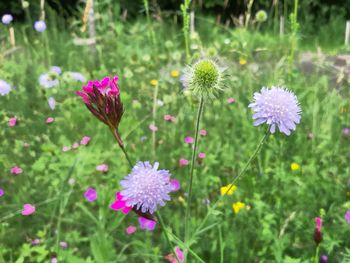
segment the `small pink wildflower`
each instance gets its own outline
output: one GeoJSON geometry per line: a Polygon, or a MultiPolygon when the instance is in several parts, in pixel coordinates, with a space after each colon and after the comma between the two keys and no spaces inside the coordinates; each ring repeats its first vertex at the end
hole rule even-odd
{"type": "Polygon", "coordinates": [[[127,214],[129,213],[132,208],[133,207],[129,207],[126,205],[126,201],[122,201],[123,197],[120,192],[117,192],[116,194],[116,198],[115,202],[109,207],[113,210],[121,210],[122,213],[127,214]]]}
{"type": "Polygon", "coordinates": [[[8,120],[8,125],[11,127],[15,126],[17,122],[17,118],[15,117],[11,118],[8,120]]]}
{"type": "Polygon", "coordinates": [[[185,159],[181,158],[179,161],[179,165],[181,166],[185,166],[189,164],[189,161],[185,159]]]}
{"type": "Polygon", "coordinates": [[[321,232],[322,224],[322,219],[320,217],[316,217],[315,220],[315,227],[317,231],[321,232]]]}
{"type": "Polygon", "coordinates": [[[194,141],[193,137],[188,136],[184,138],[184,142],[187,144],[193,144],[194,142],[194,141]]]}
{"type": "Polygon", "coordinates": [[[60,241],[59,246],[60,244],[60,247],[65,249],[68,248],[68,243],[64,241],[60,241]]]}
{"type": "Polygon", "coordinates": [[[176,117],[168,114],[166,114],[165,116],[164,114],[164,119],[165,121],[174,122],[176,121],[176,117]]]}
{"type": "Polygon", "coordinates": [[[177,259],[178,258],[182,263],[184,260],[184,256],[182,251],[177,245],[175,248],[175,251],[177,258],[172,253],[166,256],[165,255],[165,259],[166,259],[171,263],[179,263],[177,259]]]}
{"type": "Polygon", "coordinates": [[[154,132],[158,131],[158,127],[156,125],[152,124],[151,125],[150,123],[149,128],[152,132],[154,132]]]}
{"type": "Polygon", "coordinates": [[[232,104],[233,102],[234,104],[236,100],[233,98],[231,97],[227,99],[227,103],[232,104]]]}
{"type": "Polygon", "coordinates": [[[79,147],[79,143],[77,142],[75,142],[72,146],[73,149],[75,149],[79,147]]]}
{"type": "Polygon", "coordinates": [[[346,211],[345,215],[345,219],[348,225],[349,223],[350,225],[350,210],[346,211]]]}
{"type": "Polygon", "coordinates": [[[83,145],[88,145],[91,139],[90,137],[86,136],[85,136],[81,139],[80,144],[83,145]]]}
{"type": "Polygon", "coordinates": [[[178,191],[179,190],[181,186],[180,187],[180,183],[179,181],[175,179],[172,179],[171,178],[170,183],[172,187],[172,192],[178,191]]]}
{"type": "Polygon", "coordinates": [[[97,198],[97,193],[95,189],[90,187],[89,187],[84,194],[84,197],[87,201],[92,202],[96,200],[97,198]]]}
{"type": "Polygon", "coordinates": [[[46,121],[47,124],[53,123],[55,119],[52,117],[48,117],[46,121]]]}
{"type": "Polygon", "coordinates": [[[129,235],[134,233],[135,231],[136,233],[137,228],[134,226],[128,226],[126,229],[126,233],[129,234],[129,235]]]}
{"type": "Polygon", "coordinates": [[[33,246],[38,245],[40,244],[40,240],[38,239],[33,239],[35,240],[31,240],[31,243],[33,246]]]}
{"type": "Polygon", "coordinates": [[[156,221],[148,219],[144,217],[139,217],[138,220],[139,220],[140,228],[143,229],[147,230],[152,231],[154,230],[156,225],[156,221]]]}
{"type": "Polygon", "coordinates": [[[107,171],[108,173],[108,165],[106,164],[101,164],[97,166],[96,165],[96,170],[102,172],[106,173],[107,171]]]}
{"type": "Polygon", "coordinates": [[[57,263],[58,262],[56,257],[52,257],[51,262],[52,263],[57,263]]]}
{"type": "Polygon", "coordinates": [[[71,150],[71,147],[69,146],[64,146],[62,149],[63,152],[67,152],[71,150]]]}
{"type": "Polygon", "coordinates": [[[2,197],[5,193],[5,192],[1,187],[0,189],[0,197],[2,197]]]}
{"type": "Polygon", "coordinates": [[[10,171],[11,173],[15,175],[20,174],[23,172],[23,169],[17,166],[13,167],[10,169],[10,171]]]}
{"type": "Polygon", "coordinates": [[[206,156],[206,154],[202,152],[198,154],[198,156],[200,159],[204,159],[206,156]]]}
{"type": "Polygon", "coordinates": [[[31,214],[35,213],[36,209],[35,206],[34,206],[31,204],[24,204],[23,209],[21,213],[22,215],[27,216],[31,215],[31,214]]]}
{"type": "Polygon", "coordinates": [[[199,134],[203,136],[206,136],[207,135],[207,131],[203,129],[199,131],[199,134]]]}

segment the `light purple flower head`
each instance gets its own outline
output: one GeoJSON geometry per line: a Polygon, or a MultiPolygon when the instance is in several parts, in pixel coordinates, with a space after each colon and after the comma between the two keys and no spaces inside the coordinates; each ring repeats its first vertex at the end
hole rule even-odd
{"type": "Polygon", "coordinates": [[[59,85],[59,80],[52,75],[54,74],[47,73],[39,76],[39,83],[42,87],[47,88],[52,88],[59,85]]]}
{"type": "Polygon", "coordinates": [[[171,174],[166,170],[158,170],[159,163],[155,162],[153,166],[148,162],[139,162],[135,165],[130,174],[125,177],[120,183],[123,189],[121,193],[126,204],[128,206],[141,211],[143,213],[149,212],[152,214],[156,211],[158,205],[164,206],[166,201],[170,200],[169,193],[178,189],[174,183],[174,181],[170,179],[171,174]]]}
{"type": "Polygon", "coordinates": [[[85,76],[78,72],[69,72],[70,77],[74,80],[82,82],[86,82],[86,80],[85,76]]]}
{"type": "Polygon", "coordinates": [[[11,91],[11,87],[8,83],[3,80],[0,79],[0,95],[3,96],[7,94],[11,91]]]}
{"type": "Polygon", "coordinates": [[[40,33],[46,30],[46,23],[44,21],[40,20],[38,22],[37,20],[34,24],[34,29],[38,32],[40,33]]]}
{"type": "Polygon", "coordinates": [[[2,23],[6,25],[10,24],[13,20],[13,16],[9,14],[6,14],[2,16],[2,23]]]}
{"type": "Polygon", "coordinates": [[[254,114],[253,117],[255,127],[264,123],[270,125],[270,132],[275,134],[276,126],[279,128],[279,131],[287,135],[290,135],[292,130],[295,130],[296,126],[300,121],[301,117],[300,115],[301,111],[297,98],[294,93],[284,88],[272,86],[270,89],[263,87],[260,92],[254,93],[254,101],[248,106],[253,109],[254,114]]]}
{"type": "Polygon", "coordinates": [[[346,211],[345,215],[345,219],[348,225],[349,223],[350,225],[350,210],[346,211]]]}
{"type": "Polygon", "coordinates": [[[55,73],[58,75],[60,75],[62,73],[62,69],[58,66],[53,66],[50,68],[50,72],[55,73]]]}

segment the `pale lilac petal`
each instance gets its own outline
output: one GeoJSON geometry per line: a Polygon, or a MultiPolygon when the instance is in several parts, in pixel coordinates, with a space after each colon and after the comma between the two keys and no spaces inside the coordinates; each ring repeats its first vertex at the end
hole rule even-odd
{"type": "Polygon", "coordinates": [[[144,217],[139,217],[138,220],[139,220],[140,228],[143,229],[147,230],[152,231],[154,230],[156,225],[156,221],[148,219],[144,217]]]}

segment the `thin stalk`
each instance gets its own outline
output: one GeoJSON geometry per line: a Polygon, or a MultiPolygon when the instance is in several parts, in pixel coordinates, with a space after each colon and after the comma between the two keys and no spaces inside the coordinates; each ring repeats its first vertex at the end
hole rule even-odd
{"type": "Polygon", "coordinates": [[[133,166],[133,164],[128,154],[127,153],[121,138],[117,130],[111,126],[110,127],[110,128],[114,136],[117,141],[119,146],[124,154],[128,162],[130,167],[132,168],[133,166]]]}
{"type": "Polygon", "coordinates": [[[314,260],[314,263],[318,263],[319,261],[319,251],[320,249],[318,244],[316,247],[316,248],[314,260]]]}
{"type": "Polygon", "coordinates": [[[218,204],[222,199],[231,189],[236,181],[244,175],[251,163],[255,158],[261,149],[269,134],[269,128],[271,127],[268,127],[264,135],[257,146],[255,150],[247,162],[244,167],[241,171],[231,182],[231,186],[227,189],[225,193],[219,197],[219,199],[215,202],[213,206],[208,212],[202,222],[196,230],[196,231],[194,235],[195,237],[197,234],[203,227],[211,214],[212,211],[216,208],[218,204]]]}
{"type": "MultiPolygon", "coordinates": [[[[193,147],[191,163],[190,168],[190,174],[188,190],[188,198],[185,216],[185,233],[184,244],[189,238],[189,227],[191,200],[192,202],[192,192],[193,180],[194,168],[195,160],[197,149],[198,142],[199,126],[204,104],[204,99],[205,98],[201,97],[196,121],[195,136],[194,147],[193,147]]],[[[185,255],[185,261],[186,263],[187,252],[186,250],[185,255]]]]}
{"type": "MultiPolygon", "coordinates": [[[[155,125],[156,116],[157,112],[157,99],[159,87],[159,85],[157,84],[154,89],[153,100],[153,105],[152,114],[153,124],[155,125]]],[[[152,134],[152,148],[153,158],[155,158],[156,139],[156,132],[153,131],[152,134]]]]}
{"type": "Polygon", "coordinates": [[[171,249],[172,249],[175,256],[177,260],[177,262],[181,262],[181,261],[178,257],[176,253],[175,247],[174,249],[173,247],[169,237],[165,227],[164,221],[163,221],[162,217],[158,211],[156,213],[157,216],[162,229],[163,229],[163,232],[168,244],[170,248],[171,249]]]}

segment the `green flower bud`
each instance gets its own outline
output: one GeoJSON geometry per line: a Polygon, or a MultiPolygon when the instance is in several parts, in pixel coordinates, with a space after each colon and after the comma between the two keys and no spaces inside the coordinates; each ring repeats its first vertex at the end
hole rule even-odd
{"type": "Polygon", "coordinates": [[[266,11],[262,10],[259,10],[256,14],[256,21],[259,22],[265,22],[267,19],[267,15],[266,11]]]}

